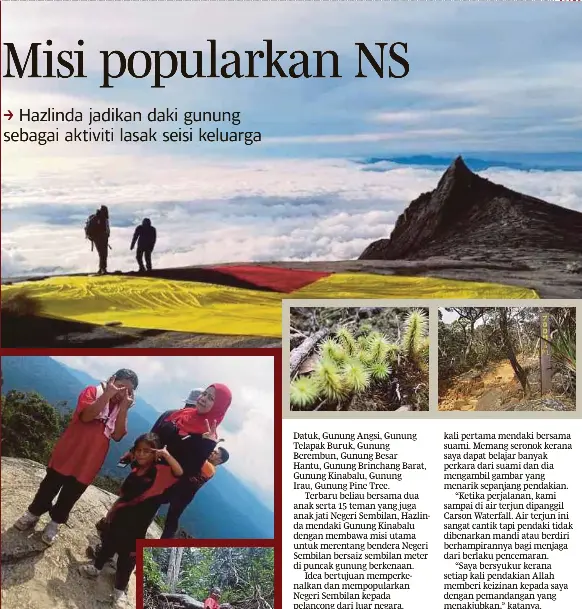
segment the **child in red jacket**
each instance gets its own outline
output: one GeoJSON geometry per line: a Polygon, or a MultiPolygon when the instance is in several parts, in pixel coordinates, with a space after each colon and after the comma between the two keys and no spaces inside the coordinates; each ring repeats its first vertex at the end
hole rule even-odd
{"type": "Polygon", "coordinates": [[[80,565],[79,570],[81,574],[91,578],[96,578],[106,563],[116,554],[118,555],[115,583],[113,594],[114,608],[126,608],[128,601],[126,592],[130,577],[135,567],[136,539],[146,539],[147,531],[160,505],[160,499],[164,492],[175,483],[183,473],[181,466],[165,448],[160,448],[159,436],[149,433],[138,437],[132,450],[135,457],[135,466],[122,485],[120,497],[109,511],[105,519],[105,529],[102,534],[102,543],[92,564],[80,565]]]}
{"type": "Polygon", "coordinates": [[[219,609],[220,605],[219,603],[220,597],[221,592],[219,588],[213,587],[208,598],[204,602],[204,609],[219,609]]]}

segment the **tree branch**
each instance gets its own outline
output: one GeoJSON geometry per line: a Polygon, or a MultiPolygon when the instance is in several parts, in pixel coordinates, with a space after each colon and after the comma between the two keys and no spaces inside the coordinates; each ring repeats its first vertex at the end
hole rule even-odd
{"type": "Polygon", "coordinates": [[[329,334],[330,330],[326,328],[324,328],[305,340],[304,340],[302,344],[294,349],[293,350],[290,355],[290,373],[292,378],[296,375],[297,371],[302,363],[310,354],[317,344],[329,334]]]}

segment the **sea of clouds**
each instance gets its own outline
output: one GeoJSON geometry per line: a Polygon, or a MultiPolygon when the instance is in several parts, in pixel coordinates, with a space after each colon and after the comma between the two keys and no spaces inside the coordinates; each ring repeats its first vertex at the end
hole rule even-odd
{"type": "MultiPolygon", "coordinates": [[[[183,157],[114,156],[91,158],[44,159],[36,164],[15,163],[4,168],[2,188],[2,277],[43,273],[95,272],[98,258],[85,239],[83,227],[87,216],[101,205],[109,206],[112,230],[109,270],[130,270],[137,266],[129,246],[134,229],[144,217],[150,217],[159,234],[153,262],[157,268],[228,262],[294,260],[294,261],[355,259],[372,240],[388,237],[399,214],[420,194],[435,188],[443,168],[411,167],[387,163],[371,166],[347,160],[301,160],[205,161],[183,157]]],[[[492,167],[481,175],[516,190],[582,212],[582,172],[551,171],[525,171],[492,167]]]]}

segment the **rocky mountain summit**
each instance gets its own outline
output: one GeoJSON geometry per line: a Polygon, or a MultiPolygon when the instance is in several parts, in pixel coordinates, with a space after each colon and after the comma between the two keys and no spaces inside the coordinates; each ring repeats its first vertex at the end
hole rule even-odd
{"type": "MultiPolygon", "coordinates": [[[[98,540],[95,524],[105,514],[116,499],[114,495],[91,485],[73,509],[68,525],[61,527],[58,540],[49,548],[40,540],[41,532],[48,520],[48,515],[43,516],[35,530],[23,532],[17,530],[12,526],[19,516],[25,511],[45,474],[45,466],[26,459],[1,457],[1,487],[2,503],[1,518],[2,556],[1,560],[2,580],[1,604],[3,609],[103,609],[108,606],[102,602],[112,593],[114,578],[114,569],[107,565],[97,581],[88,580],[78,573],[78,565],[89,562],[86,552],[89,545],[94,545],[98,540]]],[[[130,601],[135,604],[135,576],[131,577],[129,591],[130,601]]],[[[161,534],[159,527],[153,523],[148,532],[148,536],[159,538],[161,534]]]]}
{"type": "Polygon", "coordinates": [[[521,263],[543,259],[563,260],[565,267],[577,259],[582,260],[582,213],[555,205],[511,190],[488,180],[472,172],[459,156],[443,174],[435,190],[419,195],[399,217],[389,239],[382,239],[370,244],[360,256],[358,260],[421,260],[429,258],[444,257],[449,259],[497,262],[517,261],[521,263]]]}

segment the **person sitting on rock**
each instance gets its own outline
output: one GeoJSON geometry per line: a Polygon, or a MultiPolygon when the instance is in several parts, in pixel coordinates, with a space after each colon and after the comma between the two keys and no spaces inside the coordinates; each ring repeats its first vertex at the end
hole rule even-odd
{"type": "Polygon", "coordinates": [[[165,447],[161,448],[160,438],[155,434],[147,433],[138,437],[132,449],[134,457],[134,467],[122,485],[119,498],[109,511],[101,528],[102,543],[97,552],[93,563],[78,566],[79,572],[86,577],[96,578],[109,560],[116,554],[118,555],[113,596],[114,607],[128,607],[127,588],[136,563],[136,540],[144,539],[160,505],[160,498],[163,492],[174,484],[183,473],[181,466],[165,447]]]}
{"type": "Polygon", "coordinates": [[[23,531],[34,527],[44,513],[49,512],[51,519],[43,531],[42,540],[48,545],[52,545],[58,536],[59,526],[67,522],[72,509],[97,475],[106,459],[111,439],[118,442],[127,434],[127,415],[134,402],[134,393],[138,385],[138,377],[132,370],[120,369],[107,381],[97,386],[90,386],[81,392],[69,426],[56,444],[49,462],[46,475],[28,509],[15,523],[15,528],[23,531]]]}

